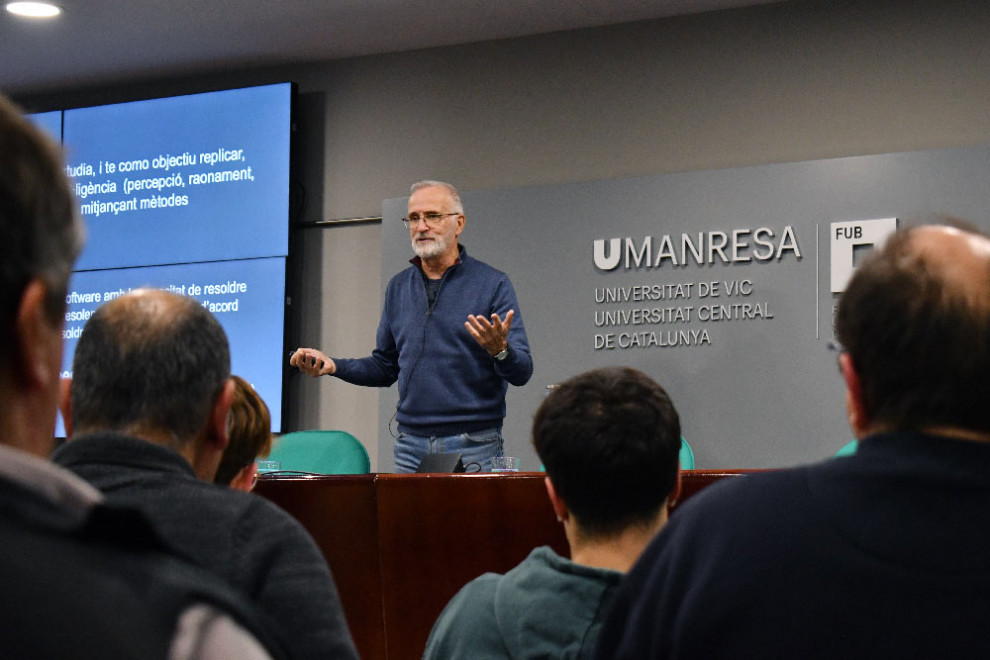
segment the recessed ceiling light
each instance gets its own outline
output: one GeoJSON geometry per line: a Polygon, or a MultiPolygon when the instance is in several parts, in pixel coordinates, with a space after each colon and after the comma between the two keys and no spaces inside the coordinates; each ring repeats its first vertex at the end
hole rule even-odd
{"type": "Polygon", "coordinates": [[[62,12],[61,8],[53,4],[46,2],[9,2],[5,6],[8,12],[22,17],[39,18],[48,18],[56,16],[62,12]]]}

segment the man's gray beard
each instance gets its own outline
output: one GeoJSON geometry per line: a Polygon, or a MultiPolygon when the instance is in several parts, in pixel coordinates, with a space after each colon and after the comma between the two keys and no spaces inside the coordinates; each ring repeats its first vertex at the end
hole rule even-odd
{"type": "Polygon", "coordinates": [[[438,237],[430,245],[420,245],[414,238],[411,242],[415,254],[422,259],[428,259],[440,256],[445,252],[447,247],[446,243],[443,239],[438,237]]]}

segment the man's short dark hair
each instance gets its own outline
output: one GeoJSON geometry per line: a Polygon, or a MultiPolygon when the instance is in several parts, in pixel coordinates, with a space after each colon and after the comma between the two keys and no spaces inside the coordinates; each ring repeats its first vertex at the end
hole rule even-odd
{"type": "Polygon", "coordinates": [[[611,367],[593,370],[574,377],[552,389],[535,414],[533,426],[533,444],[558,494],[567,506],[583,532],[592,536],[611,536],[632,525],[650,523],[657,515],[676,483],[681,436],[679,416],[667,393],[654,381],[638,370],[624,367],[611,367]]]}
{"type": "Polygon", "coordinates": [[[76,213],[75,202],[67,181],[61,155],[54,143],[32,124],[8,101],[0,94],[0,316],[0,365],[6,361],[10,345],[10,334],[17,305],[25,286],[33,278],[41,279],[47,285],[46,309],[51,320],[61,325],[69,276],[83,243],[82,225],[76,213]]]}
{"type": "MultiPolygon", "coordinates": [[[[938,426],[950,426],[990,432],[990,414],[986,411],[990,398],[990,266],[984,276],[984,288],[978,300],[973,300],[942,271],[913,245],[918,228],[899,231],[857,269],[840,301],[836,319],[836,336],[849,354],[861,382],[864,407],[874,423],[895,428],[918,430],[938,426]]],[[[968,233],[984,235],[972,227],[968,233]]]]}
{"type": "Polygon", "coordinates": [[[129,294],[101,306],[87,322],[77,344],[73,363],[72,416],[78,432],[152,430],[171,434],[176,449],[185,444],[202,428],[230,374],[230,357],[226,334],[214,316],[193,299],[155,290],[147,290],[129,294]]]}

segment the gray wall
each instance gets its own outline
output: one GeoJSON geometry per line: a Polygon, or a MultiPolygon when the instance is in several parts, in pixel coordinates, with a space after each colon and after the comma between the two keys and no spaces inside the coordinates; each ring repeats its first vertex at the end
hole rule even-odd
{"type": "MultiPolygon", "coordinates": [[[[830,457],[852,439],[845,415],[844,389],[833,350],[833,310],[854,266],[901,221],[924,220],[939,212],[966,218],[990,231],[990,145],[941,149],[468,193],[463,196],[468,221],[460,238],[470,254],[510,273],[534,358],[534,376],[525,387],[509,387],[504,433],[507,453],[521,456],[524,468],[537,469],[539,462],[528,441],[532,417],[548,386],[595,366],[632,365],[657,379],[670,394],[682,418],[682,432],[694,450],[697,468],[789,466],[830,457]]],[[[405,198],[386,201],[383,229],[383,280],[403,267],[410,251],[408,233],[397,224],[406,207],[405,198]]],[[[391,392],[381,394],[379,422],[382,437],[397,403],[391,392]]]]}
{"type": "MultiPolygon", "coordinates": [[[[303,221],[380,215],[382,200],[404,196],[411,181],[426,177],[451,180],[464,190],[486,190],[985,143],[990,141],[990,47],[990,4],[977,0],[860,0],[789,3],[545,36],[298,66],[228,73],[188,80],[139,82],[121,88],[73,91],[21,100],[38,110],[61,105],[110,102],[148,94],[163,94],[288,79],[298,82],[301,94],[302,176],[308,195],[303,221]]],[[[292,285],[289,343],[316,344],[337,355],[362,354],[372,348],[381,290],[381,227],[365,224],[299,229],[292,243],[299,277],[292,285]]],[[[286,421],[292,428],[329,427],[348,429],[367,443],[379,470],[391,467],[390,438],[378,439],[378,393],[333,382],[291,378],[286,421]]]]}

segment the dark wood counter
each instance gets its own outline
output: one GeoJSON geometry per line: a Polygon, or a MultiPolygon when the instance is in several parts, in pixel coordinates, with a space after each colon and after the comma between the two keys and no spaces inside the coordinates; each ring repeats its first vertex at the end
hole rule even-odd
{"type": "MultiPolygon", "coordinates": [[[[485,572],[504,572],[520,562],[535,546],[548,545],[567,557],[567,542],[546,495],[543,473],[522,473],[507,475],[477,474],[381,474],[334,476],[264,476],[255,490],[295,516],[315,539],[332,570],[357,649],[365,660],[420,658],[432,624],[448,601],[466,582],[485,572]]],[[[719,479],[749,472],[736,470],[710,471],[684,471],[680,502],[719,479]]]]}

